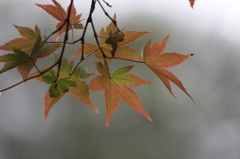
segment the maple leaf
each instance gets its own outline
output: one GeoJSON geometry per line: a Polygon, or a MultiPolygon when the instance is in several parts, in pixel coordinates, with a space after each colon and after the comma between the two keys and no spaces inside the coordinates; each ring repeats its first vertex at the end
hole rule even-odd
{"type": "Polygon", "coordinates": [[[35,31],[29,28],[25,27],[20,27],[15,25],[15,27],[20,33],[23,37],[24,38],[17,38],[11,41],[0,47],[1,50],[9,51],[13,51],[13,53],[6,54],[2,56],[0,56],[0,62],[5,62],[5,63],[4,67],[0,70],[0,74],[9,70],[16,67],[24,80],[25,80],[37,61],[37,59],[39,59],[47,56],[51,54],[57,49],[63,45],[61,44],[46,44],[46,42],[49,38],[50,36],[45,39],[42,41],[40,29],[36,26],[35,27],[35,31]]]}
{"type": "MultiPolygon", "coordinates": [[[[68,10],[69,12],[69,6],[65,12],[64,10],[60,4],[55,0],[52,0],[55,5],[47,5],[35,4],[45,10],[46,12],[59,21],[61,21],[56,25],[56,29],[60,28],[64,23],[67,18],[68,10]]],[[[73,29],[82,29],[84,28],[82,24],[80,23],[81,21],[80,19],[82,14],[79,14],[77,15],[76,9],[73,3],[70,15],[70,19],[69,30],[73,29]]],[[[66,32],[66,25],[64,25],[61,30],[56,33],[56,37],[57,41],[59,39],[61,34],[65,32],[66,32]]]]}
{"type": "Polygon", "coordinates": [[[163,68],[167,68],[175,66],[181,63],[185,60],[194,55],[192,54],[185,54],[185,55],[174,52],[164,53],[162,53],[166,45],[166,44],[169,37],[168,35],[164,40],[156,43],[151,46],[151,41],[149,40],[144,47],[143,50],[142,54],[144,62],[162,81],[167,88],[174,97],[176,96],[172,92],[169,80],[175,84],[181,89],[194,101],[192,97],[189,95],[179,79],[173,74],[165,69],[163,68]]]}
{"type": "Polygon", "coordinates": [[[191,8],[192,7],[193,8],[195,1],[196,0],[189,0],[191,8]]]}
{"type": "Polygon", "coordinates": [[[126,74],[133,68],[133,64],[132,66],[123,67],[114,72],[111,77],[109,75],[107,70],[103,65],[101,62],[94,62],[94,64],[100,74],[92,79],[89,85],[89,89],[93,91],[99,91],[104,90],[104,95],[106,106],[106,126],[108,126],[112,117],[118,106],[121,98],[123,99],[125,103],[138,112],[144,116],[149,120],[152,121],[152,119],[151,118],[143,108],[142,104],[139,97],[135,92],[134,90],[127,86],[137,86],[139,85],[152,83],[152,82],[144,80],[137,76],[132,74],[126,74]]]}
{"type": "Polygon", "coordinates": [[[53,106],[54,105],[65,95],[65,93],[61,93],[57,98],[54,98],[50,97],[50,96],[49,92],[46,92],[44,99],[44,115],[43,119],[46,120],[48,115],[48,114],[53,106]]]}
{"type": "MultiPolygon", "coordinates": [[[[88,86],[86,82],[81,80],[94,75],[95,74],[82,67],[77,67],[72,74],[73,64],[74,64],[73,60],[69,62],[66,58],[63,58],[62,61],[62,66],[61,66],[59,79],[56,80],[57,71],[54,69],[52,69],[46,73],[42,76],[35,78],[38,80],[42,82],[47,84],[51,84],[48,91],[46,92],[44,100],[45,100],[44,107],[45,105],[44,116],[44,121],[47,117],[49,112],[53,105],[57,103],[68,91],[70,91],[72,95],[82,102],[89,106],[98,113],[98,110],[93,104],[90,97],[88,86]]],[[[39,74],[39,72],[36,72],[31,74],[28,78],[35,76],[39,74]]],[[[59,55],[55,54],[55,62],[59,59],[59,55]]],[[[41,72],[47,69],[48,68],[45,68],[40,70],[41,72]]]]}
{"type": "Polygon", "coordinates": [[[48,74],[42,76],[42,79],[49,84],[51,84],[50,88],[49,89],[49,93],[50,97],[57,98],[63,93],[65,93],[69,91],[69,88],[67,87],[76,87],[76,84],[68,77],[64,77],[56,80],[57,77],[56,76],[57,72],[54,70],[50,70],[48,74]]]}
{"type": "Polygon", "coordinates": [[[14,26],[18,31],[23,38],[17,38],[11,41],[0,47],[1,50],[9,51],[13,51],[13,48],[16,48],[21,50],[29,55],[30,55],[31,51],[32,51],[35,44],[39,39],[41,35],[39,28],[36,25],[35,27],[35,31],[30,28],[14,25],[14,26]]]}

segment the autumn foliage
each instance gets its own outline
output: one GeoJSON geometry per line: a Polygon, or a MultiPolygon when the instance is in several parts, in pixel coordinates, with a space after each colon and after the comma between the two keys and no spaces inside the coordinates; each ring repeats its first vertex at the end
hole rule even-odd
{"type": "MultiPolygon", "coordinates": [[[[134,65],[122,67],[111,73],[110,63],[114,62],[113,59],[118,59],[141,63],[149,68],[152,72],[156,74],[172,95],[175,97],[171,89],[170,81],[177,86],[188,96],[194,101],[181,82],[177,77],[166,69],[177,65],[194,55],[192,54],[181,54],[174,52],[170,52],[164,53],[169,35],[164,39],[152,45],[149,39],[142,48],[141,54],[128,45],[147,34],[152,33],[151,31],[124,31],[118,28],[116,14],[112,18],[106,14],[112,21],[106,28],[102,28],[99,33],[96,32],[92,18],[92,13],[97,2],[99,3],[105,13],[106,12],[100,1],[93,1],[91,7],[89,15],[85,25],[82,24],[83,20],[81,18],[82,14],[78,14],[72,0],[68,8],[65,11],[56,0],[52,0],[55,5],[49,5],[35,4],[39,7],[45,10],[46,12],[59,21],[54,32],[48,36],[42,34],[38,26],[33,29],[25,27],[14,25],[22,37],[14,39],[1,46],[0,49],[6,51],[11,52],[4,55],[0,56],[0,61],[5,65],[0,69],[0,74],[4,73],[11,69],[16,68],[22,77],[22,81],[14,85],[1,90],[1,92],[5,91],[17,85],[32,79],[36,79],[43,83],[48,84],[49,88],[46,93],[44,100],[45,102],[44,119],[46,119],[50,110],[65,94],[69,92],[81,102],[91,107],[94,111],[98,112],[98,110],[91,100],[90,91],[104,91],[104,95],[106,111],[106,126],[108,126],[112,117],[116,110],[121,99],[130,107],[141,114],[152,122],[152,119],[144,109],[140,98],[132,87],[152,83],[137,76],[129,73],[134,65]],[[77,63],[72,60],[68,60],[64,55],[65,47],[76,43],[81,41],[82,45],[76,52],[72,54],[72,58],[78,56],[82,60],[76,59],[77,63]],[[44,58],[54,53],[54,61],[53,65],[40,68],[36,65],[38,60],[44,58]],[[98,72],[97,74],[90,71],[82,65],[82,61],[95,55],[98,61],[91,61],[98,72]],[[86,43],[84,38],[87,29],[90,24],[92,26],[92,30],[95,36],[96,44],[86,43]],[[76,29],[83,30],[82,36],[78,39],[68,43],[68,32],[76,29]],[[49,38],[56,33],[56,42],[49,41],[49,38]],[[59,38],[65,32],[64,42],[58,42],[59,38]],[[91,77],[90,83],[86,83],[86,79],[91,77]],[[55,53],[57,49],[60,49],[60,54],[55,53]]],[[[192,8],[195,0],[189,0],[192,8]]],[[[110,6],[107,2],[103,1],[106,5],[110,6]]]]}

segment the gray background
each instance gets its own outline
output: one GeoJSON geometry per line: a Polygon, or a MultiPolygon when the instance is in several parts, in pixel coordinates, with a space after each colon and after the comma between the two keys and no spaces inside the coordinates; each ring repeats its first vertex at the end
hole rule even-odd
{"type": "MultiPolygon", "coordinates": [[[[0,159],[44,159],[86,158],[91,159],[147,159],[236,159],[240,159],[240,106],[240,80],[239,51],[240,23],[239,19],[240,13],[240,2],[233,0],[197,0],[194,10],[190,8],[187,0],[151,0],[147,1],[139,0],[107,0],[114,7],[106,8],[110,15],[117,13],[119,26],[125,30],[146,31],[155,31],[132,45],[139,52],[150,37],[154,43],[162,40],[166,35],[171,34],[165,51],[174,51],[184,54],[192,53],[195,55],[178,66],[170,69],[182,82],[196,102],[195,104],[178,88],[173,85],[173,90],[178,98],[173,98],[160,80],[147,68],[137,63],[131,72],[143,78],[154,82],[154,84],[140,86],[134,88],[141,98],[145,109],[155,122],[150,122],[138,113],[129,108],[125,103],[121,102],[118,109],[114,115],[109,128],[105,127],[105,111],[103,97],[103,92],[91,92],[92,98],[100,113],[96,114],[91,108],[81,103],[69,94],[53,107],[47,120],[43,121],[44,102],[43,98],[49,86],[33,80],[2,93],[0,100],[0,159]]],[[[0,0],[0,45],[20,36],[12,24],[34,28],[35,24],[40,27],[42,34],[48,34],[54,31],[57,21],[33,3],[52,4],[51,0],[0,0]]],[[[15,69],[0,75],[0,88],[4,88],[21,80],[21,78],[15,69]]],[[[97,7],[94,19],[98,30],[110,22],[97,7]]],[[[79,0],[75,2],[78,13],[83,13],[83,18],[87,19],[90,1],[79,0]]],[[[112,72],[123,65],[130,65],[134,63],[115,60],[112,66],[112,72]]],[[[79,45],[67,47],[66,56],[69,57],[78,49],[79,45]]],[[[51,64],[53,57],[40,61],[40,66],[44,67],[51,64]]],[[[82,64],[97,73],[89,58],[82,64]]],[[[86,39],[90,42],[94,39],[89,31],[86,39]]],[[[65,0],[58,0],[66,8],[69,2],[65,0]]],[[[81,32],[76,32],[75,37],[79,37],[81,32]]],[[[0,50],[0,55],[8,53],[0,50]]]]}

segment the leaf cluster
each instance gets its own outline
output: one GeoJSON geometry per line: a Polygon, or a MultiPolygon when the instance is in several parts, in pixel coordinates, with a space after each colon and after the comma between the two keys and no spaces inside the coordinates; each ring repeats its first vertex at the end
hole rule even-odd
{"type": "MultiPolygon", "coordinates": [[[[56,31],[49,35],[42,36],[40,30],[36,24],[34,30],[30,28],[14,25],[22,37],[14,39],[1,46],[0,49],[11,52],[4,55],[0,56],[0,62],[5,63],[0,71],[0,75],[16,67],[22,78],[22,81],[1,91],[7,90],[21,83],[34,78],[50,86],[46,93],[44,100],[45,102],[44,119],[46,119],[50,110],[65,94],[69,92],[81,102],[91,107],[94,111],[98,112],[98,110],[91,100],[90,91],[104,91],[104,95],[106,111],[106,126],[108,126],[112,117],[118,106],[121,99],[134,110],[138,112],[151,121],[153,120],[144,109],[140,98],[132,88],[144,84],[149,84],[153,83],[128,72],[135,66],[133,65],[122,67],[111,73],[110,63],[114,62],[114,60],[125,60],[143,64],[149,68],[152,72],[156,74],[173,96],[175,97],[171,89],[170,81],[175,84],[193,100],[177,77],[166,69],[178,65],[194,54],[181,54],[174,52],[163,53],[167,43],[169,36],[155,44],[151,44],[151,40],[147,41],[139,54],[134,48],[129,45],[152,31],[123,31],[118,28],[115,14],[112,19],[104,9],[100,1],[93,1],[91,7],[85,26],[83,26],[81,18],[82,14],[78,14],[72,0],[69,6],[65,11],[62,7],[56,0],[52,0],[55,5],[49,5],[35,4],[39,7],[43,9],[50,15],[59,21],[56,25],[56,31]],[[108,18],[112,21],[106,28],[102,28],[97,35],[92,19],[92,15],[97,2],[100,6],[108,18]],[[81,56],[81,60],[74,64],[74,60],[68,60],[64,55],[64,50],[66,46],[72,45],[79,41],[83,44],[76,52],[72,54],[72,58],[77,56],[81,56]],[[99,74],[96,74],[90,71],[82,65],[82,61],[92,56],[95,56],[99,61],[92,61],[99,74]],[[38,59],[45,58],[54,53],[54,64],[40,69],[37,65],[38,59]],[[90,23],[95,36],[96,44],[85,43],[84,36],[90,23]],[[68,42],[68,32],[78,29],[82,31],[82,36],[78,39],[72,42],[68,42]],[[66,34],[63,42],[57,41],[64,32],[66,34]],[[50,41],[49,38],[56,33],[56,41],[50,41]],[[90,83],[86,83],[86,79],[92,77],[90,83]],[[60,54],[55,53],[57,49],[61,49],[60,54]]],[[[189,0],[193,8],[194,1],[189,0]]]]}

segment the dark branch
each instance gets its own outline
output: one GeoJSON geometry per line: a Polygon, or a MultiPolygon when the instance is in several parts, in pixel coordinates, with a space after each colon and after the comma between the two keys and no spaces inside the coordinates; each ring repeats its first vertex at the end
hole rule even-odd
{"type": "MultiPolygon", "coordinates": [[[[94,35],[94,37],[99,48],[100,49],[98,49],[94,51],[85,58],[87,58],[98,50],[100,50],[102,54],[104,60],[104,64],[108,71],[109,77],[110,75],[110,73],[108,65],[106,59],[108,58],[105,54],[100,44],[96,30],[92,19],[92,15],[95,9],[96,3],[97,1],[105,14],[113,23],[117,28],[117,21],[111,18],[104,8],[99,0],[92,0],[90,9],[88,17],[82,34],[81,38],[71,43],[66,41],[68,41],[68,32],[70,25],[70,16],[73,3],[74,0],[70,0],[69,9],[67,15],[67,17],[63,24],[57,29],[53,32],[51,33],[49,37],[54,34],[61,30],[64,26],[65,24],[66,26],[66,31],[63,42],[56,42],[59,43],[63,43],[63,46],[60,55],[59,59],[51,66],[45,70],[44,71],[40,71],[37,67],[34,62],[33,62],[36,69],[38,70],[39,74],[28,78],[21,81],[11,86],[1,90],[0,91],[1,92],[8,90],[22,83],[35,78],[39,77],[43,75],[50,70],[56,66],[58,66],[58,69],[56,79],[56,81],[59,77],[62,61],[63,56],[65,51],[66,44],[74,44],[78,42],[79,41],[81,41],[82,45],[82,54],[80,62],[77,65],[77,66],[73,69],[72,74],[74,71],[81,62],[85,59],[84,56],[84,49],[85,37],[89,22],[91,24],[94,35]]],[[[103,1],[108,7],[112,7],[111,5],[104,0],[103,1]]],[[[48,43],[57,43],[55,42],[45,42],[48,43]]]]}
{"type": "Polygon", "coordinates": [[[103,1],[107,6],[112,7],[109,3],[104,0],[103,1]]]}
{"type": "MultiPolygon", "coordinates": [[[[68,41],[68,31],[70,23],[70,18],[71,10],[73,5],[73,1],[75,0],[71,0],[69,7],[68,14],[67,12],[67,17],[64,23],[65,24],[65,22],[67,26],[66,27],[66,33],[65,33],[63,45],[60,56],[57,62],[55,63],[58,63],[58,69],[56,79],[57,80],[59,76],[62,62],[62,60],[64,53],[67,41],[68,41]]],[[[64,25],[60,26],[63,27],[64,25]]]]}

